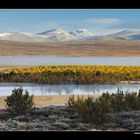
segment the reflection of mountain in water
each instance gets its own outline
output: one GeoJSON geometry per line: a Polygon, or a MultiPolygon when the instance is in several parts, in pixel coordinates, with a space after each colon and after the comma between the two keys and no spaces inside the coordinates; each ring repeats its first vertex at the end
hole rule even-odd
{"type": "Polygon", "coordinates": [[[30,94],[39,95],[64,95],[81,94],[100,94],[104,92],[115,93],[118,89],[125,91],[123,92],[134,91],[138,91],[140,86],[138,85],[140,84],[100,84],[82,85],[71,84],[61,85],[53,85],[37,84],[19,83],[1,83],[0,86],[0,94],[1,96],[5,94],[11,94],[11,91],[15,88],[21,87],[28,90],[30,94]]]}

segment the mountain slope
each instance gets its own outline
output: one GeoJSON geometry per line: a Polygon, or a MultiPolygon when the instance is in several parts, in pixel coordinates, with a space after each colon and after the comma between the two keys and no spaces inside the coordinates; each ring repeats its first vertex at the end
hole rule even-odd
{"type": "Polygon", "coordinates": [[[29,41],[31,37],[27,35],[21,33],[15,32],[3,32],[5,33],[0,33],[0,40],[6,40],[19,41],[29,41]]]}
{"type": "Polygon", "coordinates": [[[94,36],[94,34],[85,29],[79,29],[72,32],[69,32],[70,34],[74,36],[79,38],[80,39],[85,38],[83,37],[87,37],[94,36]]]}
{"type": "Polygon", "coordinates": [[[0,40],[14,41],[23,42],[54,42],[69,41],[92,40],[108,40],[113,39],[130,40],[140,40],[140,31],[126,30],[117,33],[101,36],[96,36],[91,32],[85,29],[79,29],[74,31],[68,32],[62,29],[58,28],[55,28],[50,30],[37,34],[21,32],[4,32],[0,33],[0,40]]]}
{"type": "Polygon", "coordinates": [[[61,29],[57,28],[54,29],[40,33],[37,35],[42,35],[48,37],[47,39],[50,41],[52,40],[53,41],[57,40],[58,41],[66,41],[73,40],[77,40],[81,39],[85,37],[93,36],[93,33],[92,33],[85,29],[79,29],[71,32],[67,32],[61,29]]]}
{"type": "Polygon", "coordinates": [[[107,36],[110,37],[118,37],[130,40],[140,40],[140,31],[126,30],[123,31],[109,35],[107,36]]]}
{"type": "Polygon", "coordinates": [[[42,35],[43,38],[44,36],[44,41],[65,41],[74,40],[75,38],[70,34],[68,34],[70,33],[58,28],[54,28],[54,29],[43,32],[38,34],[38,35],[42,35]]]}
{"type": "Polygon", "coordinates": [[[0,40],[18,41],[23,42],[48,42],[63,41],[80,40],[82,38],[91,36],[94,35],[85,29],[75,30],[77,31],[72,32],[68,32],[64,30],[57,28],[50,30],[37,34],[28,33],[20,32],[6,32],[0,33],[0,40]]]}

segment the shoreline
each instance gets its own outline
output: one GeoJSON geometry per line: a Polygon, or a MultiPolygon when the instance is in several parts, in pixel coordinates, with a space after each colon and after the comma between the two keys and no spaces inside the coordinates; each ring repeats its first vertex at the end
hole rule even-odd
{"type": "MultiPolygon", "coordinates": [[[[53,95],[49,96],[47,95],[44,95],[40,96],[34,96],[35,107],[40,107],[38,108],[45,107],[51,105],[65,105],[67,102],[69,98],[69,96],[72,96],[70,95],[53,95]]],[[[5,100],[7,96],[0,96],[0,109],[5,109],[5,105],[4,98],[5,100]]],[[[83,96],[84,98],[89,96],[93,96],[95,98],[99,97],[101,94],[94,94],[90,95],[79,95],[80,97],[83,96]]],[[[78,95],[75,95],[76,98],[78,95]]]]}

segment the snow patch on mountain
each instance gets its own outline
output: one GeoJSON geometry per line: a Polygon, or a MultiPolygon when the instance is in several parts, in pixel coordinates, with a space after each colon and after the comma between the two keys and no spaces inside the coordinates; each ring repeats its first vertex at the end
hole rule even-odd
{"type": "Polygon", "coordinates": [[[64,41],[71,41],[88,40],[95,40],[100,39],[104,40],[109,39],[123,39],[136,40],[140,40],[140,31],[126,30],[117,33],[101,36],[97,36],[93,33],[89,31],[86,29],[78,29],[74,31],[69,32],[59,28],[55,28],[38,34],[35,34],[27,32],[1,32],[0,35],[0,40],[16,41],[25,42],[47,42],[64,41]]]}
{"type": "Polygon", "coordinates": [[[140,31],[130,30],[126,30],[116,33],[108,35],[108,37],[120,37],[125,39],[134,40],[140,40],[140,31]]]}

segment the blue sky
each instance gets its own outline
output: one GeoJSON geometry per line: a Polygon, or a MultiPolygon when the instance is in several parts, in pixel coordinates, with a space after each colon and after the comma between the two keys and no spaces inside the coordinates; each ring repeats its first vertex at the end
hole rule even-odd
{"type": "Polygon", "coordinates": [[[1,9],[0,12],[0,32],[13,31],[30,32],[34,33],[38,33],[54,28],[61,28],[67,31],[72,31],[76,29],[86,28],[90,31],[91,31],[97,35],[106,34],[112,33],[128,29],[139,30],[140,30],[140,10],[138,9],[1,9]]]}

